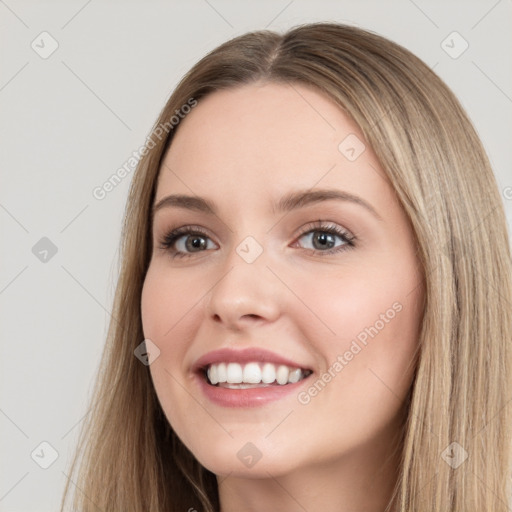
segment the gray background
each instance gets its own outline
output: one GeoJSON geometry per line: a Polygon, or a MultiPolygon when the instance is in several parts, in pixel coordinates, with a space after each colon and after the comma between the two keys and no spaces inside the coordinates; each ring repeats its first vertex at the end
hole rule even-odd
{"type": "Polygon", "coordinates": [[[178,80],[199,58],[225,40],[250,30],[267,28],[280,31],[299,23],[334,20],[369,28],[407,47],[434,69],[456,93],[472,119],[490,156],[512,226],[512,178],[510,140],[512,121],[512,68],[509,56],[512,45],[512,0],[450,1],[403,0],[389,1],[258,1],[196,0],[189,2],[106,2],[77,0],[61,2],[0,1],[0,167],[1,177],[0,200],[1,254],[0,279],[1,386],[0,407],[0,511],[57,511],[79,425],[87,413],[87,402],[105,338],[118,270],[118,246],[123,212],[132,173],[100,201],[91,192],[106,181],[143,144],[156,117],[178,80]],[[51,50],[52,38],[59,44],[57,50],[45,59],[40,52],[51,50]],[[41,253],[48,245],[47,237],[58,252],[41,253]],[[456,58],[466,43],[470,46],[456,58]]]}

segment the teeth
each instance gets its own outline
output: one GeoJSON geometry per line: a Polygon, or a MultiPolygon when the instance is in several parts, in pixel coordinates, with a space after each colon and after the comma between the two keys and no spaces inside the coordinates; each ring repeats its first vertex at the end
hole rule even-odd
{"type": "Polygon", "coordinates": [[[214,385],[218,383],[219,381],[218,374],[218,370],[217,366],[213,365],[208,369],[208,377],[212,385],[213,384],[214,385]]]}
{"type": "Polygon", "coordinates": [[[227,366],[227,382],[232,384],[237,383],[241,383],[243,380],[243,373],[241,365],[237,363],[229,363],[227,366]]]}
{"type": "Polygon", "coordinates": [[[230,387],[244,389],[252,387],[259,387],[254,385],[262,384],[263,386],[272,384],[285,385],[289,383],[295,383],[308,376],[311,372],[307,370],[303,370],[299,368],[291,368],[285,365],[275,365],[271,363],[265,363],[251,362],[244,365],[237,363],[223,363],[213,364],[208,367],[207,376],[209,381],[213,386],[218,384],[222,387],[230,387]],[[229,384],[236,384],[239,386],[229,386],[229,384]]]}
{"type": "Polygon", "coordinates": [[[219,363],[221,364],[215,366],[217,366],[217,378],[218,382],[226,382],[227,380],[227,367],[225,363],[219,363]]]}
{"type": "Polygon", "coordinates": [[[271,383],[275,381],[276,379],[276,369],[274,364],[269,363],[265,363],[263,367],[262,376],[262,382],[265,383],[271,383]]]}
{"type": "Polygon", "coordinates": [[[243,370],[243,383],[249,383],[256,384],[261,382],[261,378],[262,374],[260,367],[257,363],[250,363],[246,364],[243,370]]]}
{"type": "Polygon", "coordinates": [[[277,370],[277,375],[276,377],[278,384],[282,385],[287,384],[288,380],[289,372],[288,366],[280,365],[277,370]]]}
{"type": "Polygon", "coordinates": [[[301,373],[302,373],[300,369],[297,369],[290,371],[288,379],[289,382],[292,383],[298,382],[301,378],[301,373]]]}

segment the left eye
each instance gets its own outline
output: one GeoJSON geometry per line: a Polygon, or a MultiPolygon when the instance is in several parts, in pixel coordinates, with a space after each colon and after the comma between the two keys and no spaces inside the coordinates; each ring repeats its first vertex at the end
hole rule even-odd
{"type": "Polygon", "coordinates": [[[329,231],[325,230],[312,230],[302,235],[299,239],[306,238],[313,246],[313,250],[319,250],[323,252],[329,252],[324,249],[330,250],[341,245],[345,245],[349,242],[347,238],[343,235],[329,231]],[[343,243],[336,245],[336,238],[341,239],[343,243]]]}
{"type": "Polygon", "coordinates": [[[334,224],[329,224],[327,225],[310,225],[308,229],[299,236],[298,240],[305,238],[313,245],[312,249],[315,254],[326,255],[337,253],[341,251],[346,250],[354,246],[355,236],[344,230],[334,224]],[[336,245],[336,238],[342,240],[341,244],[336,245]]]}

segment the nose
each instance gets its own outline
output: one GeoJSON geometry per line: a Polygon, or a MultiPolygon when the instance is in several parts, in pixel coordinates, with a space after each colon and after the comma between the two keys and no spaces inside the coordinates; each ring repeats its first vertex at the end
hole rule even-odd
{"type": "Polygon", "coordinates": [[[285,299],[283,285],[276,276],[275,270],[267,267],[267,262],[263,255],[251,264],[242,260],[235,252],[227,263],[227,269],[211,290],[207,306],[207,315],[213,322],[223,325],[226,329],[238,331],[256,324],[276,321],[282,313],[285,299]]]}

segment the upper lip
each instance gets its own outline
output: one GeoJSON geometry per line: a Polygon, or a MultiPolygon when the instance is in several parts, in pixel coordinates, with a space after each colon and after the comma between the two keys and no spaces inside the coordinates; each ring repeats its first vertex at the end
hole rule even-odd
{"type": "Polygon", "coordinates": [[[278,365],[285,365],[294,368],[298,368],[307,370],[311,370],[309,366],[299,363],[270,351],[259,348],[251,348],[239,349],[224,348],[209,352],[199,358],[195,363],[193,367],[195,372],[203,370],[210,365],[225,362],[247,363],[252,362],[272,363],[278,365]]]}

